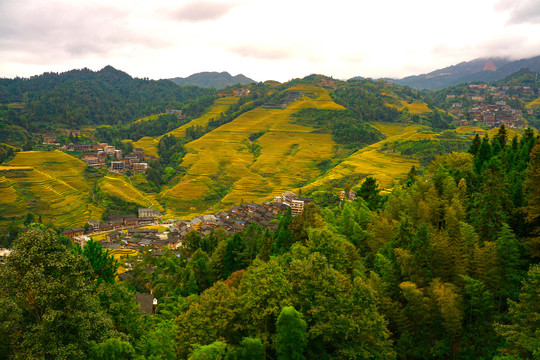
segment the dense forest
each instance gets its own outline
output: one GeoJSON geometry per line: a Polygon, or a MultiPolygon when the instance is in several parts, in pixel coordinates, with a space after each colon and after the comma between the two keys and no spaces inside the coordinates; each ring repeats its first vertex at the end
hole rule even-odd
{"type": "Polygon", "coordinates": [[[360,199],[328,206],[308,205],[300,215],[283,214],[274,233],[254,225],[233,235],[219,229],[205,237],[194,231],[187,235],[178,254],[166,250],[160,258],[147,251],[134,265],[129,279],[122,282],[114,278],[119,264],[93,240],[82,249],[40,225],[32,225],[15,240],[12,253],[0,269],[0,355],[7,359],[443,359],[537,359],[540,355],[540,238],[540,142],[529,128],[521,138],[509,139],[503,126],[495,136],[475,137],[468,150],[439,156],[420,172],[413,168],[406,179],[388,195],[382,195],[375,180],[368,177],[356,190],[360,199]],[[158,300],[156,315],[142,315],[135,300],[134,292],[152,293],[158,300]]]}
{"type": "MultiPolygon", "coordinates": [[[[97,72],[88,69],[74,70],[63,73],[47,73],[29,78],[0,79],[0,115],[4,120],[5,125],[16,126],[29,132],[41,132],[52,131],[58,128],[78,129],[85,125],[109,125],[128,124],[140,118],[158,113],[163,113],[167,109],[184,109],[187,103],[201,97],[214,97],[217,92],[213,89],[205,89],[193,86],[181,87],[168,80],[135,79],[123,72],[108,66],[97,72]]],[[[189,112],[200,113],[199,109],[185,108],[189,112]]]]}

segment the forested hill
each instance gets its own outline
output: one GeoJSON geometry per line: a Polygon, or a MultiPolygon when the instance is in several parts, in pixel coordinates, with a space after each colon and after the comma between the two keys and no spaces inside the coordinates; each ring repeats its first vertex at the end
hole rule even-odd
{"type": "Polygon", "coordinates": [[[0,79],[0,103],[3,107],[3,111],[8,113],[6,117],[10,125],[18,125],[30,131],[41,131],[56,127],[78,128],[83,125],[127,123],[142,117],[163,112],[167,109],[180,109],[189,101],[207,95],[215,95],[215,90],[192,86],[180,87],[168,80],[151,80],[134,78],[123,72],[108,66],[97,72],[87,69],[73,70],[62,73],[47,73],[29,78],[0,79]]]}
{"type": "Polygon", "coordinates": [[[234,77],[227,72],[201,72],[189,76],[185,78],[178,77],[170,79],[172,81],[177,84],[182,86],[187,85],[191,85],[209,88],[221,89],[238,84],[244,85],[256,82],[240,73],[234,77]]]}

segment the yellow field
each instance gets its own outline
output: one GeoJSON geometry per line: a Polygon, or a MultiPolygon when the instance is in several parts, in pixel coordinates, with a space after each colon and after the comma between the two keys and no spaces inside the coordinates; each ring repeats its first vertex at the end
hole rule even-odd
{"type": "MultiPolygon", "coordinates": [[[[113,250],[109,250],[110,253],[116,260],[120,260],[121,257],[130,256],[137,256],[141,254],[137,251],[133,249],[111,249],[113,250]]],[[[121,273],[119,270],[118,273],[121,273]]]]}
{"type": "Polygon", "coordinates": [[[224,173],[233,178],[232,190],[217,207],[225,207],[244,201],[252,201],[261,202],[284,191],[298,188],[298,183],[318,176],[320,172],[315,166],[317,162],[333,156],[334,143],[329,134],[314,133],[313,128],[290,123],[291,115],[302,108],[345,109],[333,102],[325,89],[314,86],[300,86],[288,89],[310,93],[310,97],[305,96],[290,105],[285,109],[271,109],[257,108],[241,115],[230,123],[224,125],[187,145],[188,152],[181,165],[189,169],[183,179],[175,186],[164,193],[164,197],[170,199],[167,216],[176,217],[186,215],[183,211],[186,207],[200,205],[201,199],[214,185],[212,178],[224,173]],[[249,151],[247,138],[250,134],[263,130],[267,132],[256,141],[261,147],[260,154],[257,158],[249,151]]]}
{"type": "Polygon", "coordinates": [[[165,113],[159,113],[161,114],[156,114],[146,117],[136,120],[135,122],[151,121],[156,120],[162,115],[165,115],[165,113]]]}
{"type": "Polygon", "coordinates": [[[98,181],[99,188],[104,192],[112,196],[120,198],[126,201],[140,205],[142,207],[148,207],[152,206],[156,209],[161,211],[162,209],[158,202],[150,195],[144,194],[142,193],[126,180],[125,176],[119,175],[109,174],[98,181]]]}
{"type": "Polygon", "coordinates": [[[532,101],[525,106],[525,108],[530,109],[536,108],[540,108],[540,97],[532,101]]]}
{"type": "Polygon", "coordinates": [[[37,217],[41,215],[44,223],[51,222],[60,227],[82,225],[90,218],[100,218],[104,210],[88,204],[91,188],[91,184],[84,177],[82,173],[87,164],[60,151],[33,151],[17,153],[14,159],[5,165],[33,169],[30,171],[2,171],[0,178],[0,212],[8,219],[0,221],[0,225],[9,222],[21,222],[28,211],[37,217]]]}
{"type": "Polygon", "coordinates": [[[378,150],[386,142],[398,140],[414,140],[433,139],[433,134],[425,133],[425,134],[417,132],[425,127],[413,125],[373,124],[373,126],[387,136],[387,139],[371,145],[356,152],[351,155],[338,165],[328,172],[325,176],[302,188],[303,192],[314,190],[321,187],[330,182],[349,176],[356,174],[362,174],[375,177],[379,183],[382,189],[387,189],[393,186],[396,181],[402,178],[410,169],[414,165],[418,168],[418,161],[390,155],[382,153],[378,150]]]}
{"type": "Polygon", "coordinates": [[[159,139],[146,136],[133,143],[134,148],[140,148],[144,149],[146,154],[151,155],[158,157],[157,148],[158,142],[159,144],[159,139]]]}
{"type": "Polygon", "coordinates": [[[405,109],[408,109],[409,113],[412,114],[421,114],[430,113],[431,111],[428,107],[426,103],[414,102],[410,104],[404,101],[401,101],[401,105],[391,104],[386,104],[389,106],[394,107],[401,111],[405,109]]]}
{"type": "Polygon", "coordinates": [[[139,228],[146,229],[157,229],[159,233],[160,232],[163,232],[169,229],[167,226],[159,225],[151,225],[147,226],[144,226],[139,228]]]}
{"type": "MultiPolygon", "coordinates": [[[[225,97],[217,99],[214,104],[207,113],[200,117],[191,121],[188,123],[166,134],[167,135],[173,135],[179,137],[185,137],[185,130],[190,127],[198,125],[201,126],[206,126],[210,119],[217,117],[229,108],[233,104],[239,100],[239,97],[232,97],[225,97]]],[[[134,147],[139,147],[145,150],[146,153],[157,156],[157,146],[162,135],[155,138],[145,137],[136,142],[132,143],[134,147]]]]}

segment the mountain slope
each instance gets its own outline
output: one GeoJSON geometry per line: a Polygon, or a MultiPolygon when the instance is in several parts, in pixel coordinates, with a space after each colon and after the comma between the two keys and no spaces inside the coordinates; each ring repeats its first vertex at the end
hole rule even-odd
{"type": "Polygon", "coordinates": [[[427,74],[406,77],[402,79],[394,80],[396,84],[407,86],[417,89],[441,89],[458,84],[472,82],[476,81],[489,82],[500,80],[523,68],[527,68],[532,71],[536,72],[540,72],[540,56],[513,61],[503,58],[481,58],[436,70],[427,74]]]}
{"type": "Polygon", "coordinates": [[[255,81],[241,74],[234,76],[231,75],[227,72],[200,72],[202,73],[197,73],[185,78],[178,77],[170,79],[170,80],[178,85],[184,86],[185,85],[193,85],[205,88],[209,88],[222,89],[228,86],[235,85],[239,84],[244,85],[255,82],[255,81]]]}

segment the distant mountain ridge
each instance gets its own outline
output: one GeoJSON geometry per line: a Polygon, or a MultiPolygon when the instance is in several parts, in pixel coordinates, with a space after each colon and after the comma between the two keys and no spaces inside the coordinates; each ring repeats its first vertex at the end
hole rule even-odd
{"type": "Polygon", "coordinates": [[[244,85],[257,82],[241,74],[234,76],[231,75],[227,72],[202,72],[193,74],[185,78],[179,77],[168,79],[181,86],[188,85],[193,85],[206,88],[222,89],[228,86],[239,84],[244,85]]]}
{"type": "Polygon", "coordinates": [[[534,72],[540,72],[540,56],[513,61],[506,58],[481,58],[470,61],[457,64],[425,74],[406,77],[402,79],[392,80],[394,83],[420,90],[425,89],[438,90],[455,85],[477,81],[488,82],[498,81],[522,69],[526,68],[534,72]]]}

